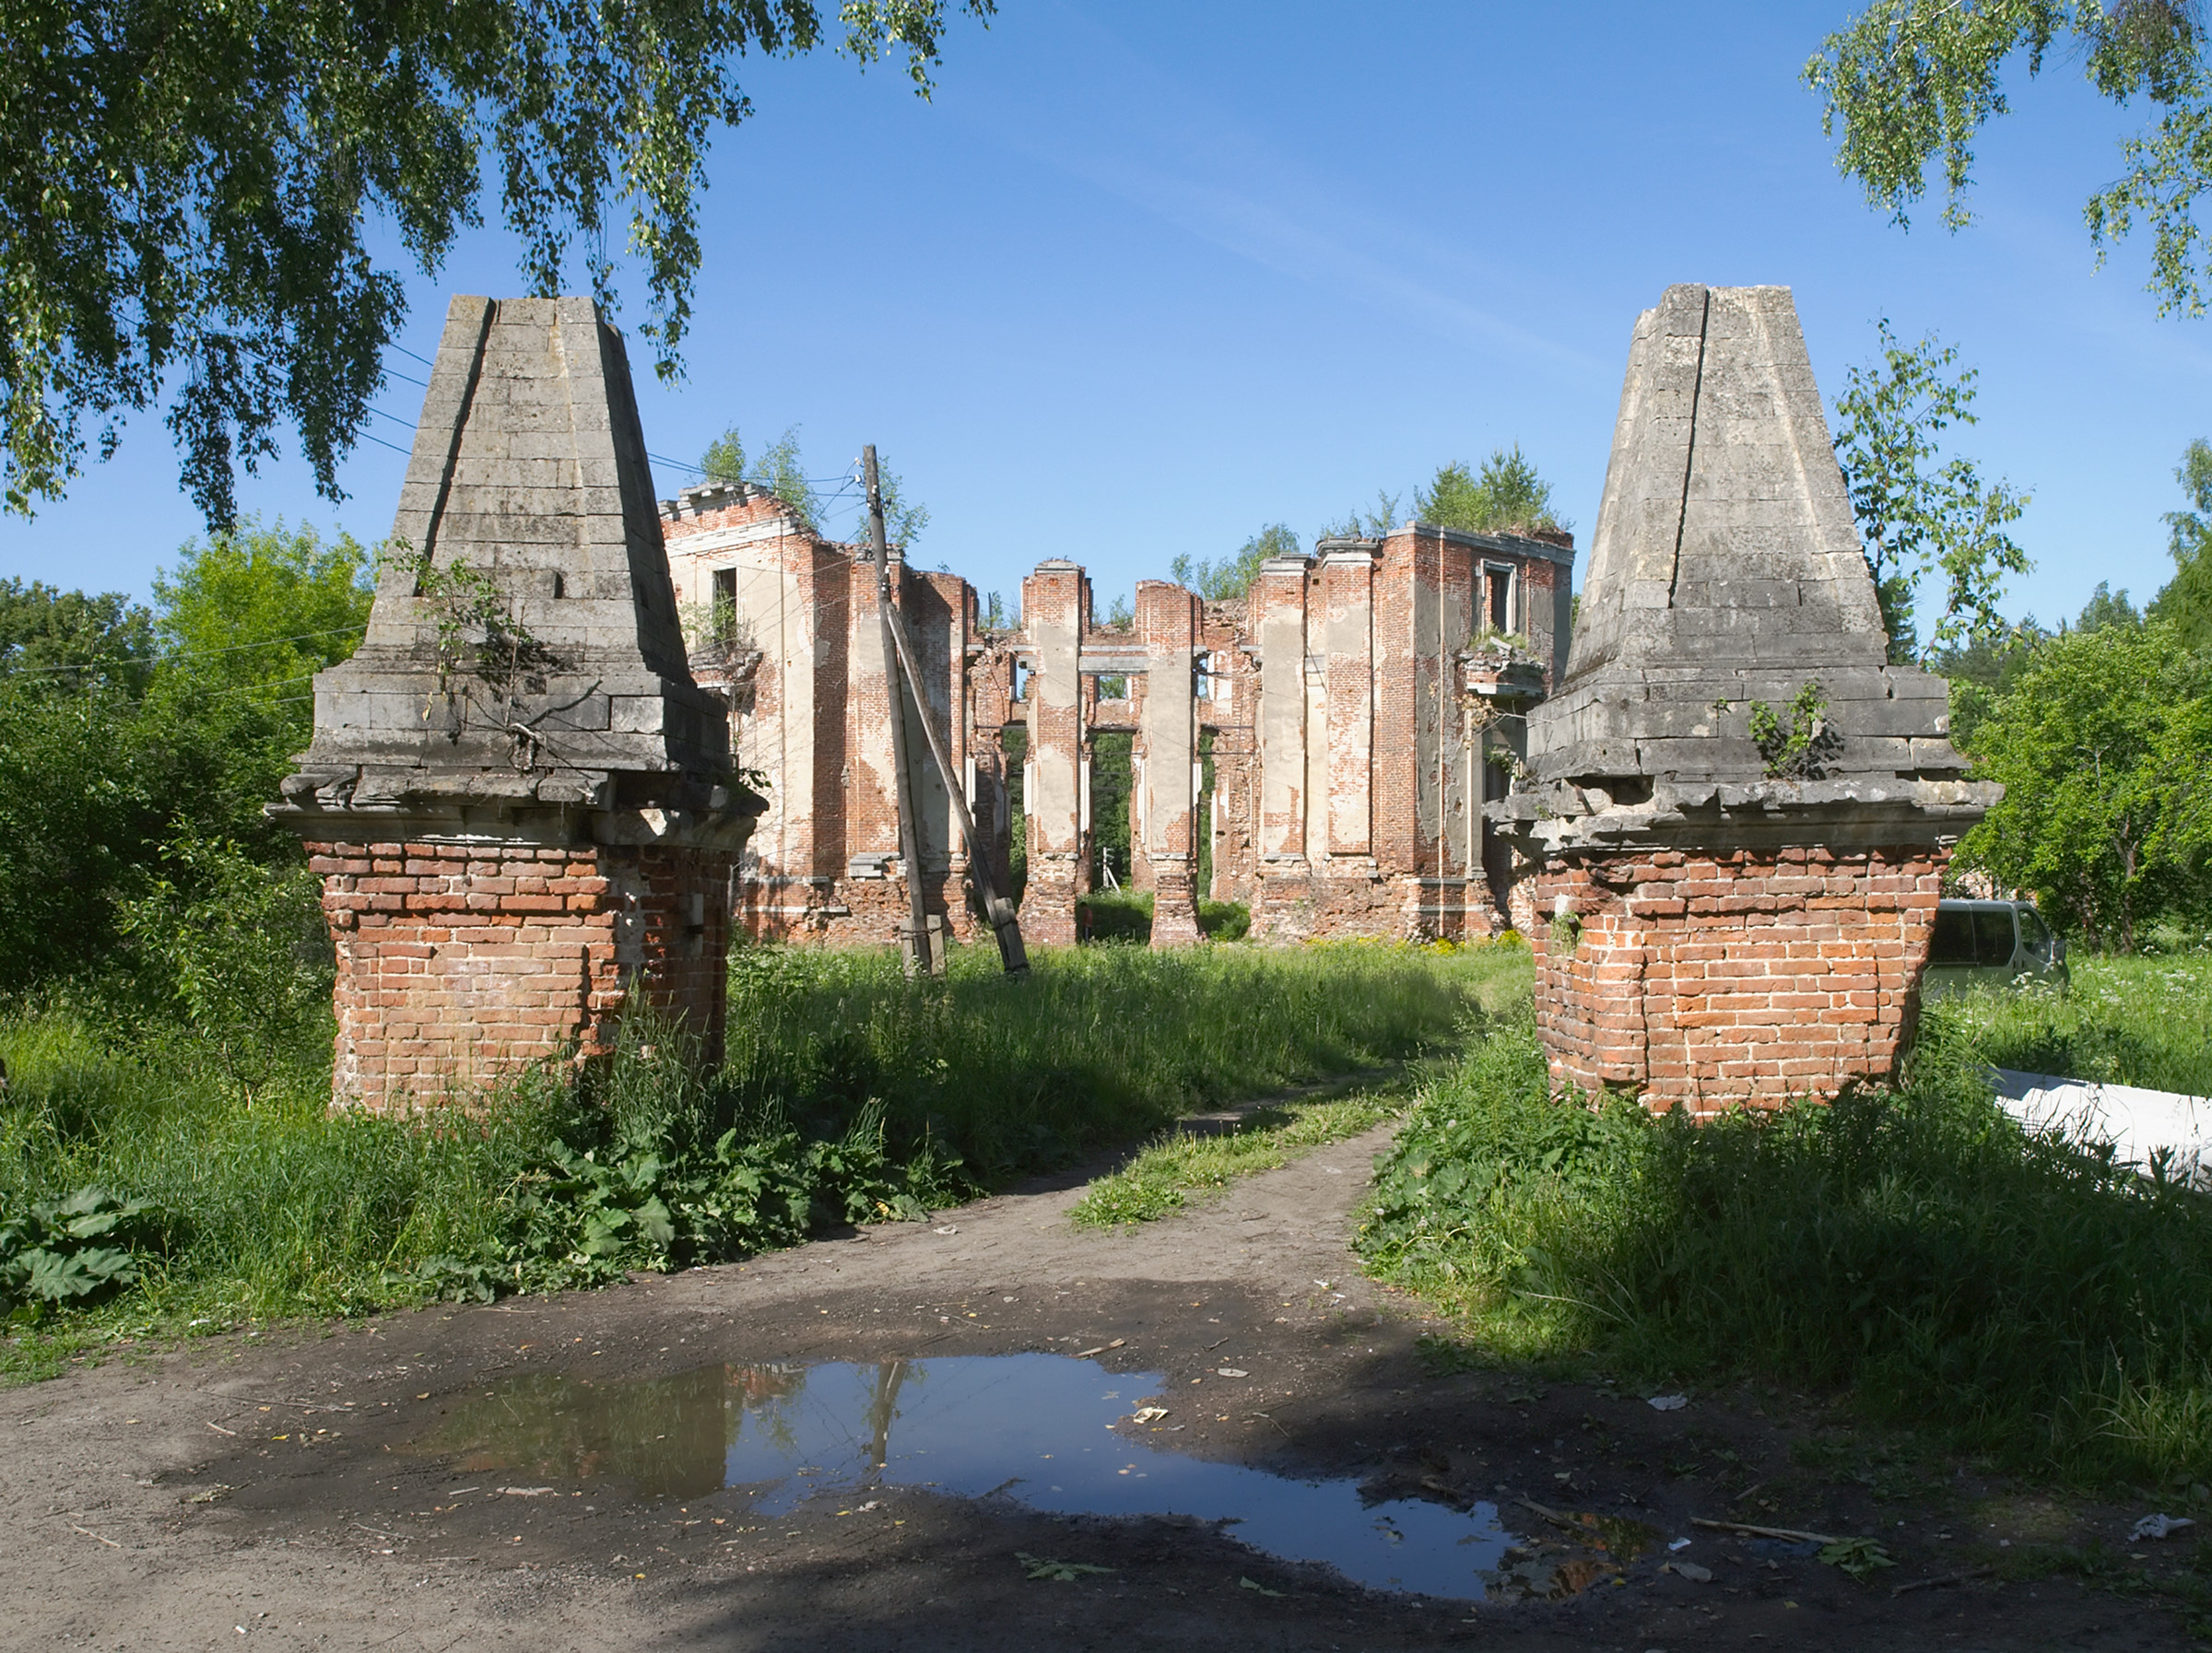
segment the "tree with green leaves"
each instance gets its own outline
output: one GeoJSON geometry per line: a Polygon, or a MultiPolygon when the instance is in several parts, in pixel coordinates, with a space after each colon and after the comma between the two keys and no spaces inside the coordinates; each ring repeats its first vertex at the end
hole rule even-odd
{"type": "Polygon", "coordinates": [[[2030,561],[2005,531],[2022,515],[2030,498],[2003,481],[1986,483],[1971,459],[1943,456],[1937,437],[1951,425],[1977,422],[1971,410],[1978,370],[1958,368],[1958,350],[1927,335],[1909,348],[1900,346],[1886,319],[1877,323],[1883,354],[1876,365],[1852,367],[1837,404],[1836,455],[1842,469],[1888,638],[1891,662],[1907,662],[1922,654],[1915,615],[1922,581],[1934,575],[1942,582],[1943,607],[1926,645],[1931,651],[1949,648],[1971,635],[2003,628],[1996,606],[2006,575],[2027,570],[2030,561]]]}
{"type": "Polygon", "coordinates": [[[712,134],[751,112],[737,70],[747,57],[797,57],[830,42],[863,67],[897,56],[924,96],[951,14],[988,18],[994,0],[841,0],[829,25],[815,0],[299,0],[285,6],[219,6],[191,0],[18,0],[0,11],[0,489],[15,512],[62,495],[91,446],[111,454],[122,416],[165,403],[187,490],[215,529],[235,517],[235,470],[276,454],[279,425],[293,423],[321,493],[337,499],[337,459],[359,439],[406,308],[401,274],[373,257],[370,225],[388,225],[418,270],[434,275],[464,229],[481,223],[487,178],[497,177],[501,220],[523,245],[521,277],[535,295],[560,291],[575,261],[601,301],[615,304],[613,242],[626,240],[645,267],[646,321],[663,378],[678,376],[701,252],[697,208],[712,134]]]}
{"type": "Polygon", "coordinates": [[[2112,592],[2108,581],[2100,581],[2077,617],[2074,628],[2082,632],[2093,632],[2109,627],[2139,625],[2144,616],[2136,607],[2124,588],[2116,592],[2112,592]]]}
{"type": "Polygon", "coordinates": [[[2169,513],[2163,518],[2170,530],[2170,551],[2176,564],[2175,576],[2153,599],[2149,613],[2172,624],[2183,645],[2201,651],[2212,651],[2212,444],[2200,438],[2191,442],[2176,473],[2194,509],[2169,513]]]}
{"type": "Polygon", "coordinates": [[[2054,921],[2123,951],[2133,951],[2145,926],[2166,915],[2203,915],[2212,894],[2206,858],[2212,854],[2212,665],[2181,647],[2170,623],[2113,619],[2094,628],[2044,639],[2033,645],[2016,680],[1976,723],[1968,747],[1981,775],[2004,783],[2006,796],[1961,842],[1960,862],[1985,868],[2003,883],[2031,889],[2054,921]]]}
{"type": "Polygon", "coordinates": [[[1270,558],[1302,555],[1302,546],[1296,533],[1282,522],[1265,525],[1232,554],[1218,560],[1180,554],[1170,562],[1171,578],[1205,600],[1218,602],[1245,598],[1263,564],[1270,558]]]}
{"type": "Polygon", "coordinates": [[[248,524],[187,545],[157,580],[151,614],[122,599],[0,587],[0,624],[46,652],[0,667],[0,988],[97,970],[117,956],[120,907],[166,878],[185,904],[216,894],[194,886],[198,873],[217,864],[194,847],[215,844],[276,869],[299,863],[299,840],[267,822],[261,811],[312,732],[312,674],[350,655],[361,638],[371,600],[365,550],[347,537],[326,543],[311,531],[248,524]]]}
{"type": "Polygon", "coordinates": [[[1401,496],[1378,488],[1374,507],[1367,510],[1355,508],[1342,520],[1324,524],[1315,535],[1316,541],[1333,538],[1376,539],[1386,537],[1398,526],[1401,496]]]}
{"type": "Polygon", "coordinates": [[[144,691],[155,649],[152,615],[117,592],[90,595],[12,578],[0,582],[0,678],[20,677],[26,689],[41,684],[58,691],[79,692],[95,684],[110,684],[133,696],[144,691]]]}
{"type": "MultiPolygon", "coordinates": [[[[809,528],[818,532],[826,503],[814,480],[807,475],[794,425],[789,428],[758,458],[748,462],[739,428],[733,425],[708,445],[699,463],[706,480],[728,484],[746,482],[765,489],[789,507],[809,528]]],[[[888,543],[909,548],[929,525],[930,513],[924,505],[906,499],[900,475],[879,462],[878,472],[888,543]]]]}
{"type": "Polygon", "coordinates": [[[163,651],[141,710],[141,725],[152,733],[180,829],[236,841],[265,858],[290,855],[289,835],[267,823],[261,811],[312,735],[312,675],[351,656],[364,633],[373,593],[367,549],[346,534],[325,543],[312,529],[248,523],[182,546],[176,563],[154,579],[156,628],[163,651]]]}
{"type": "Polygon", "coordinates": [[[2204,312],[2212,255],[2195,215],[2197,199],[2212,182],[2212,62],[2203,8],[2193,0],[1877,0],[1829,38],[1803,70],[1806,82],[1824,100],[1823,129],[1838,142],[1837,166],[1901,228],[1926,191],[1931,165],[1943,179],[1943,222],[1955,231],[1972,221],[1966,199],[1975,163],[1973,143],[1987,122],[2009,112],[2007,76],[2037,76],[2050,61],[2077,63],[2098,95],[2122,105],[2140,100],[2155,112],[2151,123],[2122,145],[2121,176],[2088,199],[2084,217],[2099,258],[2143,222],[2154,234],[2151,280],[2161,311],[2204,312]]]}
{"type": "Polygon", "coordinates": [[[1552,507],[1551,490],[1516,443],[1510,449],[1495,449],[1477,473],[1459,461],[1441,465],[1427,487],[1415,492],[1416,513],[1420,520],[1437,526],[1476,533],[1556,533],[1564,526],[1552,507]]]}

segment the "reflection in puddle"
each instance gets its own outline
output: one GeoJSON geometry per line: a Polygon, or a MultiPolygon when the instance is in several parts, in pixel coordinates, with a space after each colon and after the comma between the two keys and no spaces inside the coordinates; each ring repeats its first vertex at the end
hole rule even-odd
{"type": "Polygon", "coordinates": [[[665,1378],[601,1384],[553,1375],[516,1377],[488,1397],[461,1406],[417,1450],[459,1455],[467,1471],[506,1471],[546,1478],[611,1478],[629,1482],[639,1495],[696,1498],[726,1486],[748,1494],[753,1512],[779,1517],[818,1492],[911,1486],[973,1498],[998,1493],[1045,1512],[1117,1517],[1162,1514],[1221,1523],[1234,1539],[1285,1560],[1327,1563],[1361,1585],[1474,1599],[1510,1541],[1489,1503],[1465,1513],[1419,1499],[1365,1504],[1352,1481],[1302,1482],[1166,1450],[1176,1415],[1139,1424],[1130,1415],[1161,1391],[1158,1374],[1113,1375],[1093,1362],[1041,1354],[797,1366],[712,1366],[665,1378]]]}

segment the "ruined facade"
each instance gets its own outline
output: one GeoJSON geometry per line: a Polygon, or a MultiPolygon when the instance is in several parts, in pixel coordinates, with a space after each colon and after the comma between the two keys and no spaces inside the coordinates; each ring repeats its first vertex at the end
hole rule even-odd
{"type": "Polygon", "coordinates": [[[761,801],[731,777],[725,701],[690,678],[621,340],[587,298],[506,300],[453,299],[402,492],[394,534],[416,557],[386,563],[360,651],[316,678],[314,741],[270,812],[306,840],[337,954],[335,1101],[394,1108],[495,1080],[529,1061],[604,1053],[624,1007],[641,1000],[688,1025],[711,1061],[720,1056],[733,874],[761,801]]]}
{"type": "Polygon", "coordinates": [[[1944,868],[1959,836],[2001,796],[2001,788],[1965,780],[1966,763],[1947,741],[1947,687],[1940,677],[1886,662],[1887,638],[1788,288],[1679,286],[1637,322],[1580,616],[1563,681],[1530,715],[1529,783],[1488,807],[1517,857],[1517,887],[1535,919],[1538,1020],[1556,1081],[1704,1111],[1793,1093],[1830,1097],[1853,1081],[1888,1078],[1911,1025],[1944,868]]]}
{"type": "MultiPolygon", "coordinates": [[[[1101,625],[1082,568],[1048,557],[1023,582],[1018,625],[985,629],[974,590],[956,575],[915,571],[893,555],[893,595],[920,654],[926,702],[1003,884],[1016,830],[1027,862],[1021,923],[1031,943],[1069,943],[1098,870],[1090,794],[1101,733],[1131,736],[1131,884],[1155,894],[1154,945],[1196,941],[1199,898],[1248,902],[1255,935],[1414,938],[1488,934],[1504,926],[1510,863],[1483,821],[1482,801],[1502,793],[1525,748],[1525,718],[1564,662],[1573,549],[1569,537],[1468,534],[1412,522],[1382,539],[1323,541],[1314,555],[1269,561],[1243,601],[1210,604],[1170,581],[1139,581],[1131,626],[1101,625]]],[[[734,707],[739,763],[763,776],[768,803],[737,881],[739,920],[759,935],[837,943],[888,943],[906,909],[874,568],[856,548],[824,539],[764,488],[718,484],[688,490],[660,507],[672,578],[692,620],[693,665],[734,707]]],[[[962,848],[935,767],[919,762],[915,780],[924,904],[959,935],[973,936],[962,848]]]]}

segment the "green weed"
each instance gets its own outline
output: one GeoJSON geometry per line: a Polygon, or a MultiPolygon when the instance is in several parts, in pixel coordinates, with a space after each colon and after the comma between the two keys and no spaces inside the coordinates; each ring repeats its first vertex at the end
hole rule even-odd
{"type": "Polygon", "coordinates": [[[1106,1227],[1155,1220],[1184,1206],[1193,1194],[1217,1193],[1240,1178],[1281,1167],[1300,1152],[1355,1135],[1394,1116],[1404,1100],[1388,1093],[1363,1092],[1340,1098],[1284,1104],[1253,1113],[1229,1130],[1212,1134],[1181,1131],[1149,1143],[1127,1166],[1095,1181],[1069,1214],[1077,1226],[1106,1227]]]}
{"type": "Polygon", "coordinates": [[[1744,1372],[1851,1391],[1869,1415],[1915,1425],[2020,1468],[2103,1481],[2205,1477],[2212,1462],[2212,1201],[2141,1178],[2077,1144],[2024,1134],[2000,1112],[1980,1073],[1986,1053],[1958,1018],[1931,1011],[1905,1087],[1695,1126],[1615,1101],[1594,1108],[1549,1098],[1543,1057],[1527,1025],[1497,1034],[1424,1086],[1379,1181],[1357,1243],[1374,1269],[1457,1310],[1470,1337],[1504,1358],[1541,1360],[1584,1349],[1646,1378],[1714,1380],[1744,1372]]]}
{"type": "Polygon", "coordinates": [[[1189,1111],[1441,1047],[1472,1002],[1526,990],[1525,954],[1436,958],[1415,949],[1193,949],[1180,955],[1107,947],[1044,953],[1029,981],[1005,980],[991,949],[957,949],[948,979],[908,982],[889,955],[749,949],[733,958],[727,1059],[710,1075],[665,1032],[636,1026],[585,1097],[545,1072],[404,1120],[328,1110],[328,1017],[260,1053],[248,1078],[234,1049],[154,1008],[54,1001],[0,1013],[0,1047],[12,1084],[0,1114],[0,1236],[52,1284],[83,1276],[87,1293],[14,1291],[18,1325],[0,1363],[19,1376],[50,1372],[105,1337],[582,1284],[780,1246],[852,1222],[912,1216],[1106,1142],[1130,1140],[1189,1111]],[[93,1234],[68,1237],[87,1257],[73,1274],[55,1235],[111,1211],[65,1207],[87,1189],[129,1205],[127,1245],[93,1234]]]}
{"type": "Polygon", "coordinates": [[[2075,955],[2071,961],[2072,985],[2065,994],[1996,990],[1976,992],[1959,1002],[1952,1013],[1995,1066],[2204,1096],[2212,1094],[2212,952],[2195,951],[2157,955],[2075,955]]]}

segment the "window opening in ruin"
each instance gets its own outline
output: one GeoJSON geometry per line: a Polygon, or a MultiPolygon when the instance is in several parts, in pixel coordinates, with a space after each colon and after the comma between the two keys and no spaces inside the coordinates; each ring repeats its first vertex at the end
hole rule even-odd
{"type": "Polygon", "coordinates": [[[735,630],[736,569],[733,567],[712,570],[712,634],[716,643],[726,648],[734,641],[735,630]]]}
{"type": "Polygon", "coordinates": [[[1210,701],[1213,698],[1213,683],[1214,662],[1211,652],[1202,651],[1194,655],[1193,675],[1193,695],[1196,700],[1210,701]]]}
{"type": "Polygon", "coordinates": [[[1003,726],[998,739],[1005,756],[1005,785],[1006,790],[1009,897],[1018,907],[1027,884],[1027,827],[1024,803],[1028,737],[1027,726],[1017,723],[1003,726]]]}
{"type": "Polygon", "coordinates": [[[1483,766],[1483,801],[1487,803],[1504,799],[1511,791],[1512,754],[1492,747],[1486,754],[1486,760],[1483,766]]]}
{"type": "Polygon", "coordinates": [[[1093,875],[1097,887],[1107,887],[1104,871],[1110,868],[1116,880],[1125,885],[1133,875],[1130,803],[1134,778],[1133,734],[1124,732],[1100,731],[1091,738],[1090,796],[1093,875]]]}
{"type": "Polygon", "coordinates": [[[1196,850],[1193,891],[1196,899],[1215,899],[1213,885],[1217,814],[1215,807],[1216,767],[1213,754],[1218,732],[1202,728],[1198,734],[1199,788],[1194,809],[1196,850]]]}
{"type": "Polygon", "coordinates": [[[1126,675],[1113,674],[1100,674],[1094,677],[1098,698],[1109,699],[1123,699],[1128,698],[1128,681],[1126,675]]]}
{"type": "Polygon", "coordinates": [[[1500,634],[1511,632],[1511,609],[1512,572],[1510,569],[1486,566],[1486,623],[1490,629],[1500,634]]]}
{"type": "Polygon", "coordinates": [[[1013,666],[1010,699],[1018,703],[1026,703],[1029,698],[1028,687],[1032,670],[1029,662],[1017,658],[1013,666]]]}

